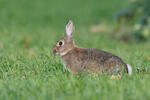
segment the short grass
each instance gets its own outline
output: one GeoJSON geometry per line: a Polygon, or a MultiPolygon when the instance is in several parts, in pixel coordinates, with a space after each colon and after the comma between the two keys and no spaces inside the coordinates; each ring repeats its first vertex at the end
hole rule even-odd
{"type": "Polygon", "coordinates": [[[129,2],[125,0],[81,0],[39,0],[1,0],[0,3],[0,100],[150,100],[150,75],[146,72],[137,72],[135,68],[150,68],[150,43],[134,43],[136,42],[125,43],[121,41],[110,39],[109,33],[94,33],[90,32],[89,28],[92,24],[105,23],[109,24],[109,26],[113,26],[114,13],[119,9],[126,5],[129,2]],[[75,36],[74,37],[76,44],[88,48],[97,48],[105,50],[113,53],[121,57],[126,63],[130,63],[133,68],[133,74],[130,78],[128,75],[123,75],[121,79],[110,79],[110,76],[100,75],[95,76],[94,74],[83,73],[79,75],[73,75],[63,68],[60,58],[52,55],[51,50],[53,46],[58,39],[63,36],[65,24],[70,18],[75,22],[76,28],[75,36]]]}

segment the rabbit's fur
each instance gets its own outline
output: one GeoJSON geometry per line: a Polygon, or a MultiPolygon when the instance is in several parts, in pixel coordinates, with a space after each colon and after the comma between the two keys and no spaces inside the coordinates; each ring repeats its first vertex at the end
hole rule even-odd
{"type": "Polygon", "coordinates": [[[112,54],[101,50],[95,49],[91,48],[93,49],[82,48],[75,45],[73,40],[74,26],[73,22],[71,21],[70,20],[66,26],[65,33],[65,37],[58,41],[57,41],[52,50],[54,55],[55,54],[60,55],[64,63],[70,70],[72,72],[75,74],[76,74],[85,70],[89,71],[90,72],[98,72],[115,73],[120,74],[121,68],[123,68],[125,72],[129,73],[128,72],[128,66],[118,57],[112,54]]]}

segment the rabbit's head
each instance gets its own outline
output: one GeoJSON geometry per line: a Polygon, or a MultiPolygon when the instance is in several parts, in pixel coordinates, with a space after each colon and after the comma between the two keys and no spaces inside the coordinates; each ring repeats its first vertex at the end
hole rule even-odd
{"type": "Polygon", "coordinates": [[[66,26],[65,30],[65,34],[64,38],[61,39],[57,41],[52,50],[53,54],[56,54],[62,56],[66,54],[71,50],[73,49],[74,45],[73,37],[74,31],[75,30],[74,25],[72,21],[69,21],[66,26]]]}

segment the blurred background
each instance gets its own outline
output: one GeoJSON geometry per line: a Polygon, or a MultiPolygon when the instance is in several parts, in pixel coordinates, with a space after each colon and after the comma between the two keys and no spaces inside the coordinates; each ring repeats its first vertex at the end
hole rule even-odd
{"type": "MultiPolygon", "coordinates": [[[[102,0],[93,0],[95,1],[87,0],[61,0],[63,1],[55,0],[10,0],[0,0],[0,42],[1,46],[7,48],[7,50],[10,50],[9,48],[13,48],[12,50],[23,47],[28,48],[32,47],[32,48],[36,47],[38,48],[47,46],[51,48],[55,41],[64,35],[64,31],[65,25],[70,19],[74,21],[76,29],[76,32],[75,39],[79,40],[75,42],[78,42],[76,43],[86,40],[85,45],[87,40],[88,43],[88,41],[92,43],[92,41],[89,41],[90,37],[90,35],[93,36],[92,32],[93,33],[111,33],[109,37],[112,37],[114,23],[116,23],[115,17],[116,19],[117,13],[117,12],[128,5],[129,1],[114,0],[110,1],[102,0]]],[[[100,34],[95,35],[95,36],[101,38],[101,34],[100,34]]]]}
{"type": "Polygon", "coordinates": [[[105,0],[64,0],[61,1],[57,0],[16,0],[11,1],[9,0],[0,0],[0,29],[1,39],[3,38],[5,40],[5,36],[12,34],[13,35],[17,35],[21,36],[35,34],[39,34],[35,32],[37,32],[41,33],[43,37],[44,36],[51,38],[56,34],[60,34],[64,31],[64,27],[68,20],[73,20],[76,26],[77,30],[78,31],[84,30],[88,32],[88,31],[92,33],[109,33],[110,37],[128,42],[129,40],[133,39],[137,41],[148,41],[150,36],[149,21],[150,23],[149,19],[150,11],[149,13],[150,6],[149,8],[150,1],[148,0],[123,0],[125,1],[117,0],[113,0],[109,1],[105,0]],[[21,33],[16,32],[21,30],[21,33]],[[45,33],[43,31],[50,31],[45,33]],[[6,34],[8,35],[3,35],[6,34]]]}
{"type": "Polygon", "coordinates": [[[113,1],[97,0],[92,1],[90,0],[61,0],[63,1],[55,0],[42,0],[44,1],[38,0],[16,0],[12,1],[6,0],[1,0],[0,3],[1,4],[0,13],[1,27],[8,26],[10,27],[15,25],[16,26],[27,26],[42,27],[46,26],[51,27],[53,26],[58,27],[63,24],[67,22],[70,19],[74,20],[76,24],[89,25],[93,23],[99,23],[104,20],[108,20],[108,22],[112,20],[114,16],[113,16],[116,11],[122,8],[126,5],[127,5],[128,1],[112,0],[113,1]]]}

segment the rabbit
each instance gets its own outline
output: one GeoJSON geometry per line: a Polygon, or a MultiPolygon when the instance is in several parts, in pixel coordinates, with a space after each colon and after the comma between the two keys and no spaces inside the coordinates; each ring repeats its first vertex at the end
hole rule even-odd
{"type": "Polygon", "coordinates": [[[83,48],[75,45],[73,38],[73,36],[75,29],[73,21],[70,20],[67,24],[65,30],[65,34],[64,38],[63,38],[56,42],[56,43],[52,49],[52,53],[55,55],[59,55],[61,57],[63,62],[67,67],[73,74],[77,74],[86,70],[89,72],[95,73],[100,72],[115,74],[119,74],[120,75],[121,70],[123,67],[124,72],[129,74],[130,76],[132,73],[132,69],[130,65],[129,64],[125,64],[118,56],[113,55],[113,54],[102,50],[91,48],[83,48]]]}

